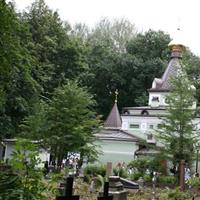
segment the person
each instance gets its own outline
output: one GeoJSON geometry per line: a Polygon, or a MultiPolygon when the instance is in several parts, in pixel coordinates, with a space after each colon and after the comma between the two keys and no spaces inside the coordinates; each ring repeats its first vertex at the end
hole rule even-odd
{"type": "Polygon", "coordinates": [[[191,177],[190,171],[189,167],[185,167],[185,182],[187,183],[191,177]]]}
{"type": "Polygon", "coordinates": [[[199,173],[197,171],[194,176],[195,177],[199,177],[199,173]]]}
{"type": "Polygon", "coordinates": [[[49,172],[49,168],[48,161],[45,161],[44,166],[44,175],[46,176],[49,172]]]}

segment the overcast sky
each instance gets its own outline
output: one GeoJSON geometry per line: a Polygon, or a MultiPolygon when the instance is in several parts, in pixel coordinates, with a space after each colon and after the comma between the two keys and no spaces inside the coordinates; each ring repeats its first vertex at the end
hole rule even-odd
{"type": "MultiPolygon", "coordinates": [[[[176,30],[180,25],[182,37],[186,45],[196,54],[200,56],[200,1],[198,0],[46,0],[47,5],[52,9],[58,11],[62,20],[66,20],[72,24],[80,22],[84,23],[92,27],[97,22],[103,17],[107,17],[110,19],[123,17],[129,20],[134,23],[139,31],[145,31],[149,29],[158,30],[162,30],[170,34],[172,38],[175,37],[176,30]]],[[[20,10],[24,9],[31,4],[34,0],[15,0],[17,8],[20,10]]]]}

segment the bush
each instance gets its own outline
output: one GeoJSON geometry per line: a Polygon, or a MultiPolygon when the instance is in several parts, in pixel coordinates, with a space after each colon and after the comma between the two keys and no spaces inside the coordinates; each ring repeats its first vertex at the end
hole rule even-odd
{"type": "Polygon", "coordinates": [[[40,162],[38,155],[39,151],[37,146],[30,141],[25,139],[19,139],[16,143],[14,152],[12,153],[12,157],[10,161],[10,166],[12,167],[13,175],[5,172],[0,173],[0,199],[24,199],[28,200],[33,199],[47,200],[50,198],[45,194],[53,192],[45,183],[43,180],[43,175],[42,171],[36,168],[40,162]]]}
{"type": "Polygon", "coordinates": [[[132,160],[128,165],[128,167],[135,168],[141,173],[144,174],[145,172],[149,167],[149,159],[145,158],[139,158],[135,160],[132,160]]]}
{"type": "Polygon", "coordinates": [[[119,176],[118,175],[123,178],[127,178],[128,176],[128,174],[127,169],[123,168],[121,168],[115,167],[114,169],[113,167],[113,172],[115,176],[119,176]]]}
{"type": "Polygon", "coordinates": [[[200,177],[193,177],[195,178],[191,178],[188,183],[189,185],[193,187],[196,186],[200,186],[200,177]]]}
{"type": "Polygon", "coordinates": [[[136,173],[132,173],[130,176],[131,180],[137,181],[135,180],[138,180],[141,176],[142,178],[142,173],[138,172],[134,172],[136,173]]]}
{"type": "Polygon", "coordinates": [[[143,178],[145,182],[151,182],[152,180],[151,176],[149,175],[144,175],[143,178]]]}
{"type": "Polygon", "coordinates": [[[106,169],[105,165],[87,165],[89,166],[85,167],[84,171],[84,175],[88,175],[95,176],[100,175],[104,177],[106,174],[106,169]]]}
{"type": "Polygon", "coordinates": [[[167,196],[169,200],[187,200],[191,198],[191,197],[189,193],[180,191],[180,190],[178,187],[177,189],[173,189],[172,191],[172,189],[167,192],[167,196]]]}
{"type": "Polygon", "coordinates": [[[177,182],[177,178],[173,176],[158,176],[157,179],[158,184],[159,183],[172,184],[176,184],[177,182]]]}

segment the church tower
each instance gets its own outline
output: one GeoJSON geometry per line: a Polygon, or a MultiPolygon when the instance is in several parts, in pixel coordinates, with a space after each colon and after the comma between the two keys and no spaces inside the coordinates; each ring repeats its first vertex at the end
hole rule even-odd
{"type": "Polygon", "coordinates": [[[149,103],[148,101],[149,106],[153,108],[160,107],[166,107],[168,104],[166,96],[168,95],[171,90],[171,79],[175,78],[181,72],[183,72],[183,65],[181,64],[182,54],[185,49],[185,47],[183,43],[179,38],[180,38],[180,31],[178,29],[179,37],[177,38],[176,38],[169,43],[168,46],[170,48],[171,52],[171,58],[165,71],[162,77],[163,78],[154,78],[152,85],[152,88],[148,90],[149,92],[149,103]]]}

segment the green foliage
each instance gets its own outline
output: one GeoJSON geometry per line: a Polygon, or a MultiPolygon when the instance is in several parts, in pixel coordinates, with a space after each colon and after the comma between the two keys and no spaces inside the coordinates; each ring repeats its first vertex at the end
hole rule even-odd
{"type": "Polygon", "coordinates": [[[128,41],[136,36],[137,31],[134,24],[131,23],[131,22],[124,18],[114,19],[115,20],[110,20],[107,18],[102,18],[96,25],[92,32],[92,33],[89,34],[88,38],[89,42],[93,44],[94,45],[100,45],[109,47],[111,49],[116,52],[121,53],[126,51],[126,45],[128,41]]]}
{"type": "Polygon", "coordinates": [[[98,130],[99,122],[92,109],[95,103],[91,96],[85,88],[80,88],[76,82],[69,81],[61,87],[56,89],[53,95],[52,101],[49,103],[49,107],[47,113],[47,123],[48,129],[47,133],[44,138],[51,147],[55,156],[62,160],[63,156],[68,152],[78,151],[82,153],[82,156],[88,156],[95,153],[95,146],[93,145],[94,137],[94,132],[98,130]]]}
{"type": "MultiPolygon", "coordinates": [[[[89,61],[89,66],[92,74],[87,83],[91,88],[91,92],[96,94],[95,99],[98,104],[97,111],[101,114],[107,115],[114,101],[110,96],[117,88],[119,91],[119,106],[120,110],[124,106],[128,106],[141,105],[142,102],[146,104],[147,96],[145,92],[151,86],[153,78],[158,77],[161,75],[166,64],[169,53],[167,46],[170,40],[169,36],[160,31],[161,32],[150,31],[149,31],[144,34],[133,34],[126,40],[125,51],[121,51],[119,52],[112,48],[110,43],[112,43],[108,35],[104,34],[104,41],[102,38],[99,42],[97,37],[97,42],[89,41],[91,47],[90,52],[88,57],[89,61]],[[126,98],[122,97],[126,96],[126,98]]],[[[102,22],[101,26],[106,25],[102,22]]]]}
{"type": "Polygon", "coordinates": [[[84,175],[89,175],[94,176],[101,175],[103,178],[106,174],[106,169],[105,165],[87,165],[84,170],[84,175]]]}
{"type": "Polygon", "coordinates": [[[144,175],[140,172],[133,172],[130,176],[131,180],[137,181],[135,180],[137,180],[144,175]]]}
{"type": "Polygon", "coordinates": [[[77,38],[69,36],[70,26],[66,24],[64,26],[57,12],[53,12],[45,3],[44,0],[38,0],[33,3],[28,11],[23,13],[21,17],[21,21],[29,32],[25,36],[22,32],[23,41],[26,41],[25,46],[28,50],[34,61],[33,66],[31,72],[35,78],[42,88],[42,95],[49,97],[55,88],[63,84],[67,78],[70,79],[78,78],[81,73],[84,73],[87,68],[86,57],[85,59],[86,48],[82,42],[77,38]]]}
{"type": "Polygon", "coordinates": [[[26,50],[21,43],[21,39],[19,33],[23,28],[19,21],[12,4],[10,3],[5,3],[5,1],[0,1],[0,42],[1,46],[0,53],[0,72],[1,70],[0,79],[0,93],[1,97],[0,104],[0,133],[1,137],[12,137],[16,136],[19,132],[19,125],[22,120],[31,110],[31,106],[35,100],[38,94],[38,85],[30,73],[31,62],[28,54],[26,50]]]}
{"type": "Polygon", "coordinates": [[[105,180],[105,177],[101,176],[102,175],[97,175],[96,180],[96,187],[98,188],[102,188],[104,184],[105,180]]]}
{"type": "Polygon", "coordinates": [[[188,192],[184,192],[180,191],[180,189],[178,188],[176,189],[167,191],[167,198],[170,200],[189,200],[187,199],[191,198],[191,196],[188,192]]]}
{"type": "Polygon", "coordinates": [[[173,184],[177,184],[177,178],[173,176],[158,176],[157,179],[158,183],[173,184]]]}
{"type": "Polygon", "coordinates": [[[67,81],[65,85],[56,89],[53,94],[51,99],[48,104],[43,103],[39,104],[37,111],[32,115],[26,118],[22,126],[23,134],[28,135],[34,139],[43,139],[44,143],[51,148],[51,152],[54,157],[54,159],[58,158],[58,164],[60,164],[64,156],[69,152],[81,152],[81,160],[84,157],[91,161],[92,160],[94,161],[98,152],[97,152],[94,144],[93,143],[95,139],[94,135],[95,131],[98,131],[100,121],[93,110],[95,103],[91,95],[87,92],[86,88],[79,87],[77,82],[73,81],[67,81]]]}
{"type": "Polygon", "coordinates": [[[152,177],[149,175],[145,175],[143,176],[144,182],[151,182],[152,181],[152,177]]]}
{"type": "Polygon", "coordinates": [[[4,171],[5,172],[0,172],[0,200],[3,200],[7,198],[10,200],[13,199],[16,199],[14,195],[13,194],[16,192],[14,191],[18,191],[20,186],[20,179],[17,175],[12,173],[8,173],[4,171]],[[11,197],[13,196],[13,198],[11,197]]]}
{"type": "Polygon", "coordinates": [[[120,167],[122,168],[116,167],[114,167],[113,170],[113,172],[115,176],[119,176],[123,178],[127,178],[128,177],[128,173],[127,168],[124,168],[120,167]]]}
{"type": "Polygon", "coordinates": [[[193,187],[196,186],[200,186],[200,177],[192,177],[194,178],[190,178],[188,184],[193,187]]]}
{"type": "Polygon", "coordinates": [[[151,164],[150,166],[151,161],[150,159],[143,157],[136,159],[131,161],[128,165],[128,167],[134,168],[135,169],[142,174],[145,174],[146,170],[150,168],[151,164]]]}
{"type": "MultiPolygon", "coordinates": [[[[144,33],[138,33],[134,25],[126,19],[116,19],[112,21],[107,19],[103,19],[91,30],[85,25],[78,24],[72,29],[68,23],[63,23],[58,14],[47,7],[44,0],[37,0],[27,10],[17,14],[13,5],[4,1],[0,2],[0,71],[0,136],[9,138],[17,136],[21,132],[20,125],[24,120],[23,127],[30,123],[30,139],[33,134],[35,138],[39,138],[46,127],[38,128],[37,124],[42,126],[45,114],[43,109],[38,113],[41,102],[41,100],[49,103],[56,88],[61,87],[66,83],[66,79],[74,80],[75,78],[83,86],[87,86],[97,102],[94,109],[105,118],[113,104],[113,98],[110,97],[117,87],[119,91],[119,108],[126,106],[130,106],[143,105],[147,103],[147,95],[146,90],[151,87],[153,78],[160,77],[167,62],[169,57],[169,49],[166,47],[170,40],[170,36],[160,31],[154,31],[150,30],[144,33]],[[38,117],[38,123],[33,117],[34,115],[38,117]],[[37,129],[34,134],[34,129],[37,129]]],[[[200,88],[199,79],[199,57],[195,56],[188,50],[184,62],[188,65],[187,70],[197,89],[200,88]]],[[[88,151],[94,148],[83,148],[80,150],[89,155],[88,151]]],[[[197,90],[197,97],[200,98],[199,90],[197,90]]],[[[29,137],[28,131],[23,131],[29,137]]],[[[95,156],[89,158],[94,161],[95,156]]]]}
{"type": "Polygon", "coordinates": [[[12,170],[18,175],[12,176],[14,175],[4,174],[3,177],[4,177],[2,181],[6,180],[7,185],[10,184],[10,186],[6,188],[4,186],[3,190],[2,195],[1,193],[3,199],[9,199],[7,200],[16,199],[24,199],[28,200],[37,199],[45,200],[49,199],[45,194],[45,192],[50,192],[49,189],[45,183],[43,179],[43,173],[38,168],[37,170],[37,166],[40,162],[40,160],[38,156],[38,147],[34,144],[28,140],[24,139],[18,139],[11,159],[9,162],[12,167],[12,170]],[[15,187],[11,188],[11,186],[13,183],[15,187]]]}
{"type": "Polygon", "coordinates": [[[189,79],[194,86],[195,86],[196,90],[195,98],[197,99],[197,103],[199,106],[200,98],[200,66],[200,57],[195,55],[190,51],[188,49],[184,52],[183,57],[183,63],[186,67],[185,69],[187,73],[189,79]]]}
{"type": "Polygon", "coordinates": [[[44,134],[46,133],[47,129],[47,125],[46,120],[48,105],[44,101],[40,101],[35,104],[33,109],[34,111],[32,114],[25,117],[23,121],[20,125],[21,132],[20,136],[31,139],[36,140],[41,140],[44,134]]]}
{"type": "Polygon", "coordinates": [[[199,134],[193,121],[195,117],[195,107],[193,107],[194,99],[194,91],[191,86],[191,84],[187,78],[184,72],[181,72],[176,78],[171,81],[172,92],[167,96],[169,103],[167,110],[169,114],[164,118],[161,127],[158,131],[158,137],[164,145],[163,151],[168,157],[175,164],[180,162],[180,160],[184,160],[189,163],[193,160],[194,147],[199,137],[199,134]]]}

